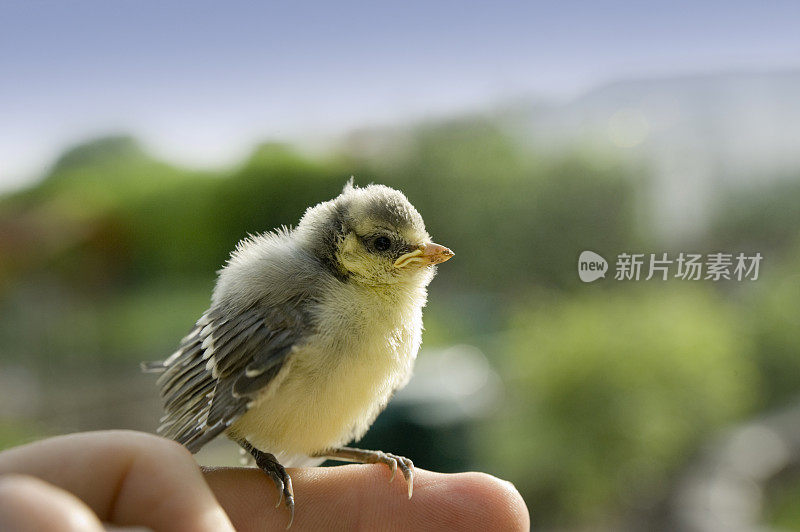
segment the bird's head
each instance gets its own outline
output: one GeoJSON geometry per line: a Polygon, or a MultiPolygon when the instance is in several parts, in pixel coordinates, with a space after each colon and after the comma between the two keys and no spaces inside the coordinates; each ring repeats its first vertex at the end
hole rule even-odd
{"type": "Polygon", "coordinates": [[[361,188],[353,186],[351,179],[337,198],[308,209],[297,229],[309,237],[315,253],[341,276],[366,285],[389,285],[407,282],[428,284],[433,275],[433,266],[450,259],[454,254],[448,248],[432,242],[419,213],[401,192],[382,185],[371,185],[361,188]]]}

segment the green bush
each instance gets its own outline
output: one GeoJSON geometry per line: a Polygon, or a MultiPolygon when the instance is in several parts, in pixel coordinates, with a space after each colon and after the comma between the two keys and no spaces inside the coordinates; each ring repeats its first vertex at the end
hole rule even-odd
{"type": "Polygon", "coordinates": [[[768,179],[764,176],[759,176],[758,186],[730,188],[723,188],[716,195],[710,222],[710,230],[706,239],[708,247],[743,251],[759,251],[765,256],[778,257],[791,252],[798,239],[798,227],[800,227],[800,209],[796,208],[800,200],[800,174],[796,171],[784,175],[782,179],[768,179]]]}
{"type": "Polygon", "coordinates": [[[760,280],[754,283],[742,306],[742,311],[752,328],[755,343],[754,360],[764,378],[763,397],[764,406],[771,407],[780,406],[795,400],[800,392],[800,272],[800,245],[794,255],[781,264],[774,264],[774,256],[765,257],[760,280]]]}
{"type": "Polygon", "coordinates": [[[516,313],[505,353],[499,362],[509,391],[500,416],[489,428],[486,451],[503,476],[512,480],[525,495],[538,522],[565,524],[566,520],[592,523],[624,509],[632,498],[654,496],[699,443],[719,427],[748,411],[754,400],[756,373],[746,355],[750,352],[747,341],[733,315],[720,301],[706,292],[669,283],[656,290],[648,288],[626,291],[599,291],[516,313]]]}

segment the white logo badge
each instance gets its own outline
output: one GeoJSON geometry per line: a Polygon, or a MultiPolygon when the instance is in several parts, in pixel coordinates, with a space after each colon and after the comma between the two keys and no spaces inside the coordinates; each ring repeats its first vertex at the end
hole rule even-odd
{"type": "Polygon", "coordinates": [[[581,280],[587,283],[592,282],[600,278],[604,278],[608,268],[608,263],[602,256],[592,251],[587,250],[581,253],[578,260],[578,274],[581,280]]]}

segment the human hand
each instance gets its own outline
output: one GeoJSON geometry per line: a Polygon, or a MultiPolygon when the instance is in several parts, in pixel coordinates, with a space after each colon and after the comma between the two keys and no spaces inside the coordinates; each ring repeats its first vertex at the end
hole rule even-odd
{"type": "MultiPolygon", "coordinates": [[[[189,452],[178,444],[156,436],[130,431],[106,431],[59,436],[0,452],[0,530],[30,530],[103,532],[105,524],[114,527],[133,526],[169,531],[284,530],[289,515],[273,506],[277,496],[272,482],[256,468],[215,468],[201,470],[189,452]]],[[[521,497],[511,484],[482,473],[441,474],[415,468],[414,498],[408,500],[401,482],[388,483],[389,470],[378,464],[292,470],[291,474],[297,499],[293,531],[329,529],[352,530],[528,530],[530,515],[521,497]]]]}

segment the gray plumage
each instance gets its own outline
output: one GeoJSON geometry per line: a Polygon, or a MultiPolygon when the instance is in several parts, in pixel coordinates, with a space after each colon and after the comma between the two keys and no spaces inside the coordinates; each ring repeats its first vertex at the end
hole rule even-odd
{"type": "Polygon", "coordinates": [[[218,278],[210,306],[169,359],[145,365],[146,370],[162,372],[158,380],[165,413],[158,432],[181,443],[194,452],[221,433],[266,452],[285,457],[315,456],[362,436],[395,390],[407,383],[421,339],[421,311],[426,299],[426,287],[434,275],[433,265],[450,258],[452,252],[431,242],[421,217],[401,192],[379,185],[357,188],[349,183],[338,197],[308,209],[295,230],[284,228],[240,241],[218,278]]]}
{"type": "Polygon", "coordinates": [[[184,339],[174,356],[151,369],[163,369],[164,373],[158,380],[166,412],[158,432],[185,445],[190,451],[195,452],[226,429],[246,411],[249,400],[275,376],[295,343],[302,338],[309,326],[309,318],[299,310],[299,301],[271,307],[268,302],[257,303],[247,308],[223,313],[220,309],[212,307],[197,323],[195,329],[184,339]]]}

